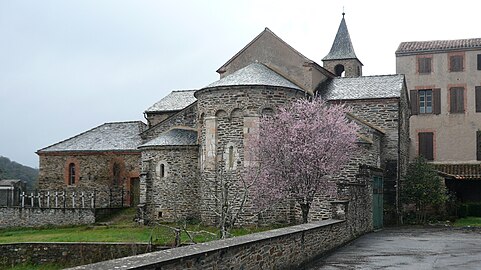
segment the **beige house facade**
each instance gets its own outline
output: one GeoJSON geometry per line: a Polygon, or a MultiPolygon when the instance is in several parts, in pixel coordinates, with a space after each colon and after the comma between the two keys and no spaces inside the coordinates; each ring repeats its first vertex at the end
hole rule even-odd
{"type": "Polygon", "coordinates": [[[473,39],[406,42],[401,43],[396,52],[396,72],[405,76],[410,95],[412,115],[410,119],[410,157],[423,156],[435,165],[438,170],[446,176],[448,187],[452,188],[461,200],[479,200],[480,196],[470,195],[458,187],[462,184],[472,190],[475,185],[477,191],[481,191],[481,186],[471,181],[480,180],[481,146],[481,38],[473,39]]]}

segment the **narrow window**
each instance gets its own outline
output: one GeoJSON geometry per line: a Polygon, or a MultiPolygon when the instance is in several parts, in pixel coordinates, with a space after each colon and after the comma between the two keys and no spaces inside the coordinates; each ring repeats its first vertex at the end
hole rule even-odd
{"type": "Polygon", "coordinates": [[[450,62],[449,60],[450,66],[450,71],[453,72],[459,72],[463,71],[464,67],[464,59],[463,55],[454,55],[450,56],[450,62]]]}
{"type": "Polygon", "coordinates": [[[422,57],[418,58],[418,70],[419,74],[430,74],[431,72],[431,58],[429,57],[422,57]]]}
{"type": "Polygon", "coordinates": [[[165,176],[165,166],[164,164],[160,164],[160,171],[159,169],[160,173],[158,174],[160,174],[160,178],[164,178],[165,176]]]}
{"type": "Polygon", "coordinates": [[[477,54],[477,70],[481,70],[481,54],[477,54]]]}
{"type": "Polygon", "coordinates": [[[418,150],[419,156],[422,156],[428,160],[434,160],[434,156],[433,151],[434,147],[433,146],[433,132],[419,132],[418,135],[419,148],[418,150]]]}
{"type": "Polygon", "coordinates": [[[234,166],[234,148],[235,147],[231,146],[229,148],[228,158],[229,160],[228,165],[231,170],[234,166]]]}
{"type": "Polygon", "coordinates": [[[454,87],[450,88],[450,113],[464,113],[464,88],[462,87],[454,87]]]}
{"type": "Polygon", "coordinates": [[[75,185],[75,175],[76,171],[75,169],[75,165],[74,163],[70,163],[69,166],[69,177],[68,184],[71,185],[75,185]]]}
{"type": "Polygon", "coordinates": [[[121,180],[121,168],[120,164],[116,162],[115,164],[114,162],[112,169],[113,179],[113,184],[116,185],[121,185],[122,181],[121,180]]]}

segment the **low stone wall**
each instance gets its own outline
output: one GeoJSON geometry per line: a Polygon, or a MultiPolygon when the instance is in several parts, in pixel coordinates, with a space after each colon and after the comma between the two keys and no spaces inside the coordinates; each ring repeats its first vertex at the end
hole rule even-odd
{"type": "Polygon", "coordinates": [[[0,269],[5,269],[21,263],[38,264],[52,263],[65,266],[73,266],[97,262],[105,260],[113,259],[145,253],[152,251],[151,246],[147,244],[129,243],[17,243],[13,244],[0,244],[0,269]]]}
{"type": "Polygon", "coordinates": [[[233,238],[166,250],[87,265],[71,268],[76,270],[87,269],[184,269],[297,269],[335,248],[344,244],[357,236],[352,234],[346,221],[336,220],[328,220],[318,222],[299,225],[233,238]]]}
{"type": "Polygon", "coordinates": [[[72,225],[90,224],[95,222],[95,209],[85,208],[32,208],[10,207],[0,207],[0,228],[17,227],[36,227],[53,225],[57,226],[72,225]]]}

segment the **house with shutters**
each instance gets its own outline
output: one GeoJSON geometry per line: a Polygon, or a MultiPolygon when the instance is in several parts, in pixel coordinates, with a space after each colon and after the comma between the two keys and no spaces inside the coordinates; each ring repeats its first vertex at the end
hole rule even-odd
{"type": "Polygon", "coordinates": [[[421,155],[434,164],[437,170],[445,177],[447,187],[455,193],[461,201],[481,201],[481,38],[470,39],[404,42],[400,44],[396,52],[396,72],[405,76],[410,95],[412,114],[410,119],[411,157],[421,155]]]}

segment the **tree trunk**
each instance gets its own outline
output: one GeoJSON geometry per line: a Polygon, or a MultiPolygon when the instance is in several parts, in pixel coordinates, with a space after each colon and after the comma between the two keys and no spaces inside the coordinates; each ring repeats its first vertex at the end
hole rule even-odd
{"type": "Polygon", "coordinates": [[[308,215],[310,208],[310,203],[301,203],[300,205],[302,213],[302,223],[308,223],[308,215]]]}

